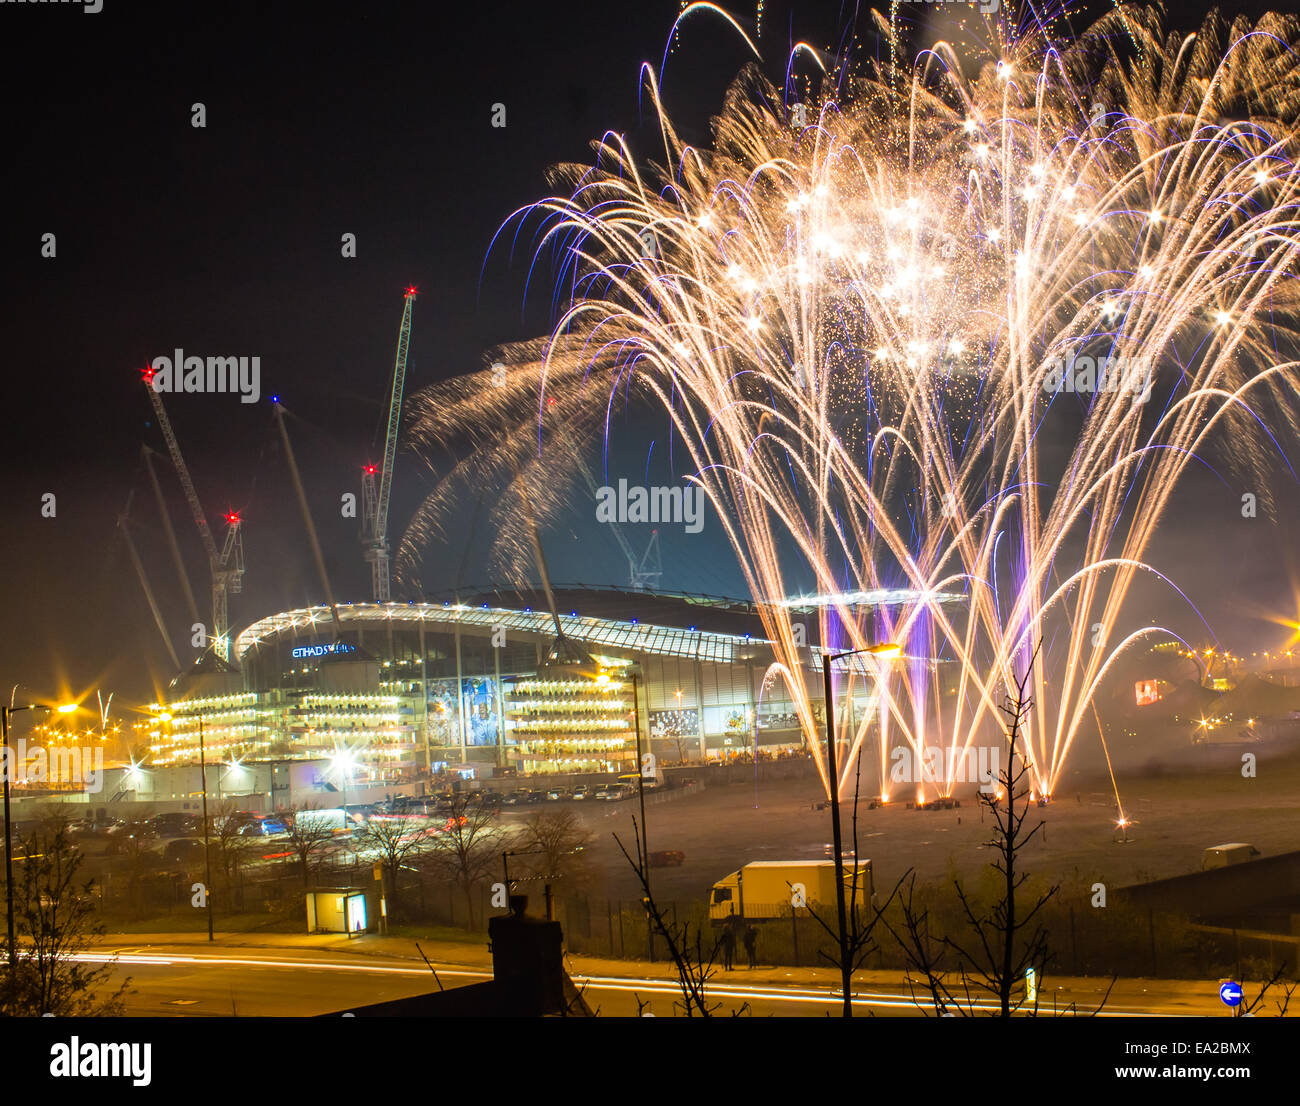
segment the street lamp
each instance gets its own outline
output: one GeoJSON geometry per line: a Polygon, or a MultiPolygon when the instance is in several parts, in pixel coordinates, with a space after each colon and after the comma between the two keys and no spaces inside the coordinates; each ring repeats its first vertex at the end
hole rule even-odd
{"type": "Polygon", "coordinates": [[[828,766],[830,785],[830,801],[832,820],[838,929],[843,997],[843,1017],[852,1017],[852,1011],[850,994],[852,967],[849,956],[849,944],[843,878],[843,859],[839,807],[839,783],[835,740],[834,705],[831,664],[835,661],[857,655],[869,655],[892,657],[901,654],[901,646],[896,643],[881,643],[869,647],[832,654],[823,653],[824,694],[825,698],[828,766]]]}
{"type": "MultiPolygon", "coordinates": [[[[639,665],[635,662],[626,667],[625,674],[630,680],[632,689],[637,783],[641,823],[640,828],[640,854],[638,858],[647,895],[649,895],[649,875],[650,869],[644,793],[644,773],[639,695],[639,665]]],[[[648,914],[647,919],[647,951],[650,962],[654,963],[654,931],[648,914]]],[[[602,670],[596,677],[597,685],[606,686],[611,682],[608,673],[602,670]]]]}
{"type": "Polygon", "coordinates": [[[10,705],[0,705],[0,744],[3,748],[3,773],[3,808],[5,828],[5,856],[8,963],[11,981],[17,968],[17,956],[12,855],[12,829],[10,779],[16,758],[9,746],[9,718],[11,714],[27,710],[42,709],[68,715],[77,709],[76,703],[55,705],[42,703],[33,703],[15,707],[12,701],[18,685],[14,685],[10,705]]]}
{"type": "Polygon", "coordinates": [[[211,875],[211,852],[209,840],[209,828],[206,781],[206,762],[204,740],[204,717],[201,713],[198,718],[199,732],[202,798],[203,835],[205,858],[205,874],[206,884],[204,897],[207,910],[208,933],[209,941],[214,942],[214,924],[212,898],[214,891],[211,875]]]}
{"type": "Polygon", "coordinates": [[[342,807],[346,824],[347,818],[347,787],[351,771],[356,764],[356,760],[350,750],[344,749],[337,749],[329,758],[334,768],[340,772],[342,783],[342,807]]]}

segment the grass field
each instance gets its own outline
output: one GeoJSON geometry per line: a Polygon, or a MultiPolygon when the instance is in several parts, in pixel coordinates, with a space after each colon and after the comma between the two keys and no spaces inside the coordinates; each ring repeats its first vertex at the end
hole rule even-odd
{"type": "MultiPolygon", "coordinates": [[[[1116,829],[1116,799],[1107,774],[1066,774],[1054,802],[1033,812],[1045,822],[1045,830],[1025,853],[1025,862],[1036,875],[1062,880],[1077,875],[1115,887],[1199,870],[1204,848],[1229,841],[1251,842],[1266,856],[1300,848],[1300,752],[1253,748],[1259,757],[1254,778],[1242,777],[1241,748],[1191,749],[1177,759],[1119,771],[1118,788],[1125,816],[1133,822],[1125,844],[1116,829]]],[[[687,858],[681,867],[654,870],[655,892],[669,899],[701,899],[716,880],[749,861],[822,859],[831,836],[829,813],[813,809],[821,796],[818,780],[769,782],[726,785],[647,807],[650,850],[681,850],[687,858]]],[[[859,854],[873,859],[877,886],[911,868],[923,879],[936,879],[951,870],[972,875],[989,862],[990,827],[971,788],[964,790],[960,810],[910,812],[900,802],[883,809],[859,810],[859,854]]],[[[611,836],[617,832],[630,849],[636,799],[612,804],[571,804],[597,838],[588,855],[597,877],[596,893],[618,898],[635,895],[636,879],[611,836]]]]}

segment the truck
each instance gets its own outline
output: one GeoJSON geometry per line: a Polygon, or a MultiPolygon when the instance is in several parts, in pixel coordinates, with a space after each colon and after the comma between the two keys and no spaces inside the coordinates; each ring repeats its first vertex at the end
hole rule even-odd
{"type": "Polygon", "coordinates": [[[344,833],[352,828],[352,816],[340,808],[317,809],[313,808],[306,808],[296,812],[294,816],[295,822],[309,823],[323,831],[328,830],[336,834],[344,833]]]}
{"type": "Polygon", "coordinates": [[[1204,851],[1201,865],[1203,872],[1248,862],[1260,856],[1260,851],[1250,844],[1237,842],[1224,844],[1208,848],[1204,851]]]}
{"type": "MultiPolygon", "coordinates": [[[[796,915],[808,916],[810,906],[820,914],[824,911],[834,912],[836,905],[834,862],[823,860],[767,861],[751,862],[715,883],[709,896],[709,913],[711,924],[720,925],[733,915],[744,920],[758,922],[796,915]]],[[[869,859],[853,860],[846,857],[843,868],[846,906],[852,901],[855,862],[858,870],[856,900],[860,909],[870,903],[873,894],[872,865],[869,859]]]]}

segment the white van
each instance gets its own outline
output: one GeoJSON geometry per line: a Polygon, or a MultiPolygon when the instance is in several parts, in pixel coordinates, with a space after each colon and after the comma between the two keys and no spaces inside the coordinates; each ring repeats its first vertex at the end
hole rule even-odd
{"type": "Polygon", "coordinates": [[[1202,871],[1213,870],[1251,861],[1261,855],[1259,850],[1249,843],[1229,843],[1208,848],[1204,852],[1202,862],[1202,871]]]}

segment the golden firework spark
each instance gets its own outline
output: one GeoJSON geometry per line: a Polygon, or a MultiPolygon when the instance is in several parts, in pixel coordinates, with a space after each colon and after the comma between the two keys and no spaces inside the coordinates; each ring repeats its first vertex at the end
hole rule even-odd
{"type": "Polygon", "coordinates": [[[1068,40],[1030,22],[990,21],[979,58],[941,42],[904,65],[904,42],[892,26],[888,55],[798,112],[752,67],[729,89],[707,150],[680,142],[651,69],[642,71],[663,140],[655,163],[644,161],[616,134],[597,143],[595,164],[554,169],[554,194],[517,215],[543,218],[539,256],[557,256],[567,305],[549,336],[491,352],[485,369],[415,396],[414,442],[429,457],[453,444],[457,455],[404,537],[397,564],[409,580],[465,487],[504,489],[492,512],[501,562],[527,573],[526,503],[545,521],[565,509],[572,455],[607,434],[616,406],[650,402],[667,415],[734,548],[810,742],[819,687],[785,601],[795,581],[816,580],[822,643],[844,649],[897,640],[907,656],[877,671],[881,700],[850,736],[857,752],[875,720],[882,781],[892,741],[906,741],[917,756],[937,739],[958,755],[1000,732],[998,707],[1043,641],[1024,749],[1036,794],[1051,796],[1099,683],[1124,649],[1161,628],[1122,629],[1123,606],[1140,579],[1171,587],[1143,558],[1180,477],[1213,437],[1228,441],[1238,471],[1260,470],[1297,434],[1297,364],[1278,353],[1295,344],[1300,79],[1295,18],[1207,22],[1195,36],[1165,34],[1158,9],[1122,9],[1068,40]],[[887,587],[912,588],[918,599],[873,615],[846,596],[887,587]],[[955,693],[942,698],[935,657],[956,664],[955,693]],[[968,598],[957,615],[935,598],[957,588],[968,598]]]}

